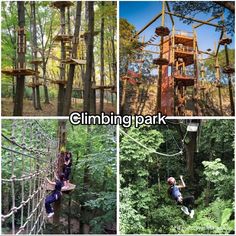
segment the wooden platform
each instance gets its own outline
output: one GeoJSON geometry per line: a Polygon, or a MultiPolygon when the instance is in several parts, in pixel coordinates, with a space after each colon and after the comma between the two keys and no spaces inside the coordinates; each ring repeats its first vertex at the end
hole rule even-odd
{"type": "Polygon", "coordinates": [[[57,84],[61,84],[66,85],[67,81],[65,80],[51,80],[52,83],[57,84]]]}
{"type": "Polygon", "coordinates": [[[235,70],[233,67],[229,66],[225,66],[224,68],[223,66],[222,72],[226,74],[232,74],[236,71],[235,70]]]}
{"type": "Polygon", "coordinates": [[[71,58],[69,58],[65,60],[61,60],[61,63],[70,64],[81,65],[85,65],[86,64],[86,60],[77,59],[71,58]]]}
{"type": "Polygon", "coordinates": [[[43,63],[43,61],[39,59],[35,59],[37,60],[33,60],[28,63],[32,64],[39,64],[43,63]]]}
{"type": "Polygon", "coordinates": [[[112,89],[110,90],[115,90],[115,86],[113,85],[107,85],[101,86],[97,85],[99,86],[92,86],[93,89],[102,89],[107,90],[112,89]]]}
{"type": "Polygon", "coordinates": [[[41,86],[43,84],[39,82],[37,83],[27,83],[26,86],[29,87],[34,88],[38,86],[41,86]]]}
{"type": "MultiPolygon", "coordinates": [[[[69,193],[75,189],[76,185],[69,183],[69,184],[68,188],[63,187],[61,191],[64,193],[69,193]]],[[[49,191],[53,191],[55,189],[55,185],[52,185],[48,183],[46,185],[46,190],[49,191]]]]}
{"type": "Polygon", "coordinates": [[[185,35],[187,36],[179,34],[175,34],[175,38],[174,41],[175,39],[175,44],[183,44],[185,46],[193,47],[193,37],[189,36],[185,35]]]}
{"type": "Polygon", "coordinates": [[[25,69],[3,69],[1,72],[6,75],[11,76],[34,76],[39,74],[40,73],[33,70],[24,68],[25,69]]]}
{"type": "Polygon", "coordinates": [[[194,84],[195,79],[193,77],[181,75],[174,75],[175,81],[178,82],[182,82],[183,84],[183,86],[193,86],[194,84]]]}
{"type": "Polygon", "coordinates": [[[51,3],[51,5],[52,7],[60,9],[61,8],[68,7],[74,5],[73,2],[69,1],[55,1],[51,3]]]}
{"type": "Polygon", "coordinates": [[[70,42],[72,40],[73,36],[71,35],[63,34],[59,34],[54,37],[54,41],[59,41],[70,42]]]}
{"type": "Polygon", "coordinates": [[[194,58],[193,53],[188,53],[181,51],[175,51],[175,58],[183,58],[184,61],[186,66],[190,65],[194,63],[194,58]]]}
{"type": "MultiPolygon", "coordinates": [[[[80,35],[81,38],[86,38],[90,32],[82,32],[80,35]]],[[[97,36],[100,32],[101,31],[94,31],[93,34],[93,36],[97,36]]]]}

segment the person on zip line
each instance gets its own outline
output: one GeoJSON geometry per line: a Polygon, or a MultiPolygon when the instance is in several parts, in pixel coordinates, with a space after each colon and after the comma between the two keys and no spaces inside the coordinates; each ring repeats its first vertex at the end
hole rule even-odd
{"type": "Polygon", "coordinates": [[[176,201],[177,205],[182,205],[181,209],[185,214],[190,216],[190,218],[193,218],[194,214],[193,206],[194,204],[194,196],[191,196],[183,197],[180,191],[182,189],[186,187],[185,183],[184,182],[183,177],[184,176],[180,175],[181,184],[177,185],[174,177],[169,177],[167,180],[167,182],[169,186],[168,192],[172,199],[176,201]]]}

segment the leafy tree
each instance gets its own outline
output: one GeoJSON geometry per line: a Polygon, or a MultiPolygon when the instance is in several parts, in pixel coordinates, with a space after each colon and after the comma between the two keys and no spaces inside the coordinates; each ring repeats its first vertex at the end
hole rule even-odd
{"type": "MultiPolygon", "coordinates": [[[[179,1],[177,2],[173,2],[173,8],[174,12],[178,13],[184,16],[187,15],[194,16],[198,14],[199,13],[204,13],[209,14],[210,12],[213,16],[225,13],[226,18],[224,24],[226,27],[227,32],[232,35],[234,34],[234,19],[235,17],[234,10],[232,12],[232,8],[228,8],[227,4],[223,2],[213,1],[203,2],[205,1],[191,1],[187,2],[183,1],[179,1]]],[[[183,18],[183,22],[189,24],[193,22],[192,20],[184,19],[183,18]]],[[[232,2],[228,2],[233,8],[234,8],[234,3],[232,2]]],[[[221,19],[218,22],[218,24],[222,25],[223,23],[221,19]]]]}

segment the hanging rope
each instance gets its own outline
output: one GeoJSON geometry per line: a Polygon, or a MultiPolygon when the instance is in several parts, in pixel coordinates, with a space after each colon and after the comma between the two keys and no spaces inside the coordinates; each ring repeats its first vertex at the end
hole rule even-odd
{"type": "Polygon", "coordinates": [[[162,153],[158,152],[152,148],[149,148],[143,144],[132,137],[126,133],[121,129],[120,128],[120,132],[132,140],[139,145],[151,152],[157,154],[161,156],[172,157],[180,155],[184,154],[183,153],[183,152],[181,149],[179,152],[171,154],[162,153]]]}
{"type": "Polygon", "coordinates": [[[55,169],[55,164],[57,160],[57,148],[58,142],[54,140],[38,122],[30,120],[12,120],[11,126],[6,125],[4,129],[8,130],[2,136],[2,162],[4,166],[2,182],[3,200],[5,195],[10,192],[11,196],[9,203],[12,207],[6,206],[2,206],[3,212],[1,216],[3,229],[5,221],[9,225],[9,219],[12,226],[11,233],[16,235],[21,234],[34,234],[43,233],[44,223],[45,225],[44,202],[46,194],[46,177],[50,175],[55,169]]]}

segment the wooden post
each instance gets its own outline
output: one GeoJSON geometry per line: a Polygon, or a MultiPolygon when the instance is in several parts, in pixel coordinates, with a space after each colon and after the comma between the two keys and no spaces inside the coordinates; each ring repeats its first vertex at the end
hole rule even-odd
{"type": "MultiPolygon", "coordinates": [[[[157,95],[156,108],[156,112],[160,112],[161,110],[161,98],[162,86],[161,88],[162,84],[162,65],[159,65],[159,69],[157,85],[157,95]]],[[[162,18],[161,23],[163,27],[165,23],[165,1],[163,1],[162,4],[162,18]]],[[[160,58],[164,57],[163,56],[163,49],[164,37],[162,36],[161,35],[160,52],[160,58]]]]}
{"type": "MultiPolygon", "coordinates": [[[[215,62],[216,72],[215,74],[216,78],[216,82],[218,86],[218,90],[219,102],[221,115],[223,116],[222,102],[221,89],[220,76],[219,63],[218,56],[217,54],[215,60],[216,64],[215,62]]],[[[216,46],[215,44],[215,48],[216,50],[216,46]]]]}
{"type": "MultiPolygon", "coordinates": [[[[232,75],[228,74],[228,83],[229,95],[230,99],[231,111],[231,115],[234,116],[235,114],[234,102],[233,93],[233,89],[232,85],[231,76],[232,75]]],[[[227,44],[224,45],[225,49],[226,62],[226,66],[229,66],[229,60],[228,49],[227,44]]]]}
{"type": "Polygon", "coordinates": [[[120,108],[121,106],[120,110],[120,114],[123,115],[124,115],[125,107],[126,95],[127,83],[127,79],[125,79],[124,78],[123,83],[122,93],[121,100],[120,108]]]}
{"type": "Polygon", "coordinates": [[[193,41],[194,58],[194,71],[195,69],[194,74],[195,74],[194,83],[194,90],[193,97],[194,95],[193,99],[194,105],[193,115],[198,115],[198,96],[197,98],[198,94],[198,72],[197,55],[197,49],[196,44],[197,44],[196,40],[197,42],[196,36],[196,32],[194,29],[193,32],[194,36],[193,41]]]}

